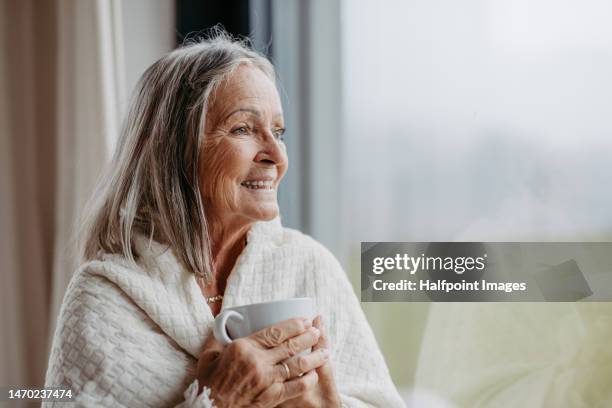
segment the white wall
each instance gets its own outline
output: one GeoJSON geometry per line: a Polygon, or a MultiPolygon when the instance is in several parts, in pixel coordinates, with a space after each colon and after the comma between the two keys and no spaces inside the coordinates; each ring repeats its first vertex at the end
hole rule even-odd
{"type": "Polygon", "coordinates": [[[155,61],[165,53],[175,48],[175,2],[171,0],[123,0],[122,5],[122,17],[125,52],[126,90],[125,94],[129,97],[142,73],[155,61]]]}

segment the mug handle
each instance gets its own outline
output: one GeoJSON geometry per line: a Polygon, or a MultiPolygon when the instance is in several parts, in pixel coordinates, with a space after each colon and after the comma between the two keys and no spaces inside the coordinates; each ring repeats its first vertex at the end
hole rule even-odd
{"type": "Polygon", "coordinates": [[[215,338],[224,345],[230,344],[233,340],[228,335],[226,326],[227,322],[230,317],[235,317],[238,321],[243,321],[244,317],[239,313],[233,310],[223,310],[215,319],[213,333],[215,338]]]}

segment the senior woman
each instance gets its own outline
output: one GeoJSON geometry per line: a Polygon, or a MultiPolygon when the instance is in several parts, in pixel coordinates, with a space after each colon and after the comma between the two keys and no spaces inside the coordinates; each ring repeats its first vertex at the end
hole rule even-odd
{"type": "Polygon", "coordinates": [[[391,407],[402,406],[375,340],[350,285],[338,262],[326,249],[309,237],[281,226],[276,191],[288,165],[283,136],[283,114],[272,65],[266,58],[222,33],[210,39],[176,49],[152,65],[142,77],[111,166],[92,200],[82,238],[84,262],[72,279],[64,299],[54,339],[45,384],[72,388],[78,406],[321,407],[391,407]],[[210,334],[214,318],[225,307],[295,297],[313,297],[319,314],[313,321],[298,316],[223,346],[210,334]],[[297,354],[312,347],[312,353],[297,354]]]}

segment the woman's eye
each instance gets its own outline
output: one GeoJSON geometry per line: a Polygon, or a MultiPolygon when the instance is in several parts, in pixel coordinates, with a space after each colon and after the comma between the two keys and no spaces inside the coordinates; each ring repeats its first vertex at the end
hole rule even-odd
{"type": "Polygon", "coordinates": [[[274,129],[274,134],[277,140],[283,141],[284,140],[285,128],[279,128],[275,130],[274,129]]]}
{"type": "Polygon", "coordinates": [[[245,135],[249,133],[249,128],[246,126],[241,126],[237,128],[236,128],[233,130],[232,131],[233,134],[241,135],[245,135]]]}

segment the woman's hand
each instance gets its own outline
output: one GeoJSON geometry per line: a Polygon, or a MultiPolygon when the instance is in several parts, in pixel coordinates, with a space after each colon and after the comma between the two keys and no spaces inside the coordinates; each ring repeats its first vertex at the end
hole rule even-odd
{"type": "MultiPolygon", "coordinates": [[[[330,361],[326,361],[325,363],[316,369],[318,376],[318,381],[316,385],[297,397],[289,400],[278,406],[284,408],[294,407],[307,408],[318,408],[322,407],[329,408],[340,408],[342,405],[333,376],[333,372],[330,361]]],[[[318,343],[313,348],[311,353],[316,353],[322,350],[328,350],[329,346],[327,334],[323,326],[320,314],[313,321],[314,327],[318,328],[321,334],[318,343]]],[[[293,357],[290,361],[297,357],[293,357]]]]}
{"type": "Polygon", "coordinates": [[[197,377],[200,387],[206,386],[211,389],[211,395],[217,408],[234,407],[274,407],[290,399],[299,397],[309,392],[317,386],[318,376],[316,369],[325,363],[327,355],[323,348],[304,356],[297,356],[298,353],[317,344],[320,337],[319,329],[311,325],[310,321],[301,319],[290,319],[260,331],[248,337],[235,340],[225,347],[211,335],[207,339],[197,365],[197,377]]]}

